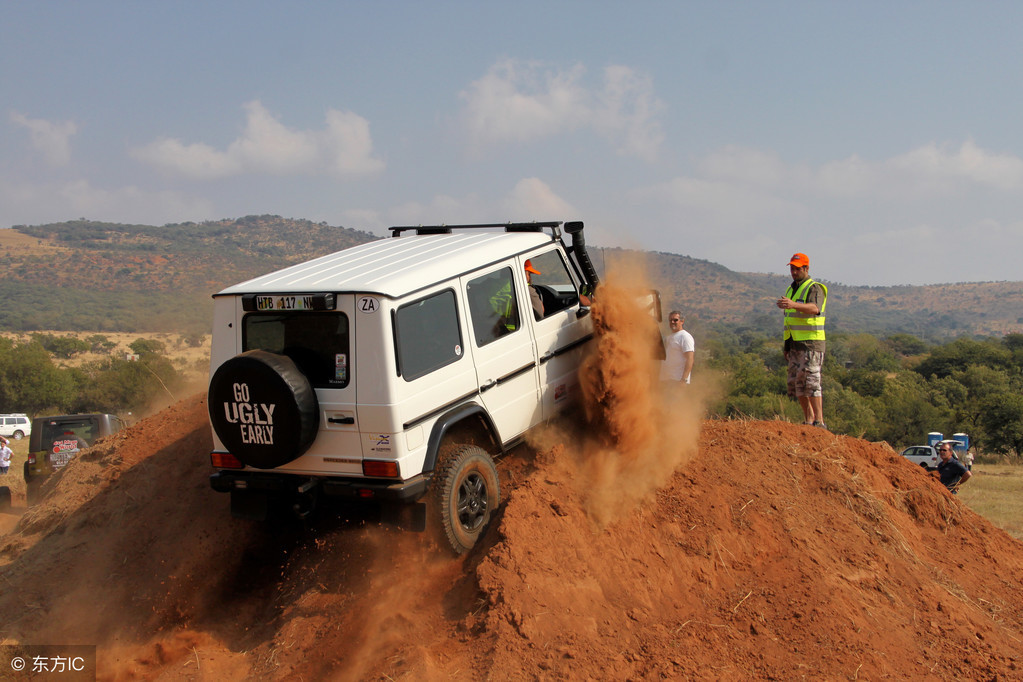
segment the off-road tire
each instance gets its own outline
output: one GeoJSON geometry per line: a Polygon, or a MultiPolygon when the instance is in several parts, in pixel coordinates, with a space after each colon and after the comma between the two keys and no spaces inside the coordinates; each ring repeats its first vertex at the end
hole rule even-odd
{"type": "Polygon", "coordinates": [[[313,388],[292,360],[286,356],[259,350],[253,350],[233,357],[219,367],[210,381],[208,397],[208,408],[213,428],[226,448],[244,464],[261,469],[271,469],[289,463],[305,453],[315,440],[319,426],[319,405],[313,388]],[[260,405],[273,406],[272,425],[272,443],[258,442],[250,437],[232,411],[242,407],[252,407],[252,412],[265,419],[266,413],[260,405]],[[248,392],[247,401],[236,398],[236,386],[244,386],[248,392]]]}
{"type": "Polygon", "coordinates": [[[439,458],[432,483],[431,506],[434,512],[431,517],[456,554],[464,554],[472,548],[483,533],[496,510],[500,500],[498,471],[489,453],[476,445],[455,445],[443,449],[439,458]]]}
{"type": "Polygon", "coordinates": [[[0,512],[5,512],[11,509],[11,491],[9,487],[4,486],[0,486],[0,512]]]}

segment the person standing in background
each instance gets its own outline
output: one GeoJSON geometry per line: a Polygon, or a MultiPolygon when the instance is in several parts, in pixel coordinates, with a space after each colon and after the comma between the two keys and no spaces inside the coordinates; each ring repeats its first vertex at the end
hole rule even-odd
{"type": "Polygon", "coordinates": [[[7,438],[0,436],[0,474],[7,474],[10,466],[13,453],[9,446],[9,442],[7,438]]]}
{"type": "Polygon", "coordinates": [[[789,261],[790,272],[793,281],[782,298],[777,300],[776,306],[784,311],[783,351],[788,367],[788,395],[797,399],[804,413],[804,424],[827,428],[823,419],[822,404],[821,372],[825,350],[825,309],[827,302],[827,287],[809,278],[809,258],[805,253],[795,253],[789,261]]]}
{"type": "Polygon", "coordinates": [[[677,382],[689,384],[695,356],[695,342],[693,336],[687,331],[683,329],[684,318],[680,311],[674,309],[669,315],[669,326],[672,333],[665,339],[665,358],[662,364],[660,377],[662,381],[677,382]]]}

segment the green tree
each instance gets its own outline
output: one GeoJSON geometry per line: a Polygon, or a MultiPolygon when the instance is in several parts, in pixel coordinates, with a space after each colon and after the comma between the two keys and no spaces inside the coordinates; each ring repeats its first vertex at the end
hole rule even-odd
{"type": "Polygon", "coordinates": [[[884,343],[890,350],[894,354],[906,357],[920,355],[927,351],[929,345],[925,342],[909,334],[901,333],[891,335],[885,339],[884,343]]]}
{"type": "Polygon", "coordinates": [[[61,336],[57,336],[50,334],[37,334],[32,335],[33,340],[37,341],[43,348],[59,358],[66,359],[70,359],[76,354],[90,350],[90,344],[85,341],[69,335],[61,336]]]}
{"type": "Polygon", "coordinates": [[[886,382],[884,391],[874,404],[874,411],[878,418],[877,432],[879,437],[893,444],[906,445],[922,443],[926,434],[934,429],[936,425],[948,422],[951,418],[951,412],[948,408],[935,405],[932,400],[931,390],[924,378],[909,372],[904,372],[886,382]]]}
{"type": "Polygon", "coordinates": [[[55,367],[49,353],[36,341],[16,345],[8,339],[0,339],[0,403],[9,406],[10,411],[21,411],[33,415],[48,409],[66,410],[79,390],[73,373],[55,367]]]}
{"type": "Polygon", "coordinates": [[[160,354],[164,352],[165,348],[165,344],[161,341],[154,339],[139,338],[129,344],[129,348],[135,353],[140,355],[153,354],[160,354]]]}
{"type": "Polygon", "coordinates": [[[985,402],[982,418],[987,436],[986,448],[996,452],[1013,454],[1018,457],[1023,453],[1023,396],[1016,394],[1006,394],[995,397],[993,396],[985,402]]]}
{"type": "Polygon", "coordinates": [[[918,364],[915,370],[924,377],[936,376],[941,377],[948,376],[957,371],[962,371],[971,366],[979,365],[997,368],[1004,368],[1012,364],[1012,353],[1000,343],[993,341],[979,341],[971,339],[959,339],[933,350],[930,355],[918,364]]]}

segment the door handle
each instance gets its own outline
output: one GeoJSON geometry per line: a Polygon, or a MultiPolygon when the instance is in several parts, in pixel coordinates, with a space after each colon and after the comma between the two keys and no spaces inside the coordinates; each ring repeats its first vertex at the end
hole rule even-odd
{"type": "Polygon", "coordinates": [[[329,417],[327,421],[334,424],[354,424],[355,422],[354,417],[329,417]]]}
{"type": "Polygon", "coordinates": [[[496,386],[497,384],[496,380],[490,379],[480,384],[480,391],[483,392],[488,390],[496,386]]]}

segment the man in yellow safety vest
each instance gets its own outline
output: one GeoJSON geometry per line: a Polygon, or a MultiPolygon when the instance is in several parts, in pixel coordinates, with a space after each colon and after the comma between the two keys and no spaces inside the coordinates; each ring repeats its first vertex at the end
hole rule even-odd
{"type": "Polygon", "coordinates": [[[822,404],[821,371],[825,350],[825,309],[827,302],[827,287],[809,277],[809,257],[802,253],[795,253],[789,261],[790,272],[793,281],[782,298],[778,299],[776,306],[784,311],[784,355],[788,365],[787,394],[798,399],[804,414],[804,424],[827,428],[823,419],[822,404]]]}

